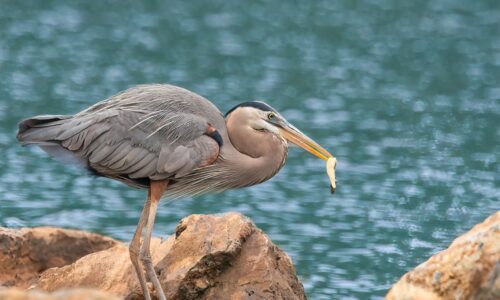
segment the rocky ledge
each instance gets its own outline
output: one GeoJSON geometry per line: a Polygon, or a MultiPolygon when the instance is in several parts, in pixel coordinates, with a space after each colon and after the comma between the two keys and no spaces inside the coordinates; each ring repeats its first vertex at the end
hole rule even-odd
{"type": "MultiPolygon", "coordinates": [[[[304,288],[298,280],[290,258],[247,218],[237,213],[222,215],[192,215],[182,220],[178,225],[174,234],[165,240],[154,238],[151,245],[153,259],[158,274],[168,299],[305,299],[304,288]]],[[[0,300],[14,300],[143,299],[141,291],[129,258],[127,245],[104,236],[80,231],[55,228],[42,227],[38,228],[8,229],[0,227],[0,300]]],[[[448,299],[500,299],[500,210],[454,241],[449,248],[434,255],[430,259],[406,274],[394,285],[386,296],[387,300],[448,299]]]]}
{"type": "Polygon", "coordinates": [[[416,300],[420,299],[437,300],[456,300],[465,299],[488,300],[500,300],[500,210],[482,222],[468,232],[453,241],[449,248],[434,255],[428,260],[403,276],[392,288],[386,296],[387,300],[416,300]]]}
{"type": "MultiPolygon", "coordinates": [[[[222,215],[192,215],[182,220],[176,228],[175,234],[164,240],[153,238],[151,246],[153,260],[162,285],[168,299],[305,299],[304,289],[297,277],[290,258],[247,218],[236,212],[222,215]]],[[[0,227],[0,288],[0,299],[143,299],[140,288],[129,258],[127,245],[109,238],[94,234],[79,231],[45,227],[41,228],[6,229],[0,227]]]]}

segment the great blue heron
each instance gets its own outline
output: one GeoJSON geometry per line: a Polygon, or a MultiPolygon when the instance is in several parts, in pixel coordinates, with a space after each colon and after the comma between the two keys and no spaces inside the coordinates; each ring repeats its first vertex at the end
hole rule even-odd
{"type": "Polygon", "coordinates": [[[156,84],[136,86],[98,103],[74,115],[39,115],[20,122],[17,138],[23,145],[35,144],[59,160],[75,163],[86,168],[95,175],[107,177],[121,181],[131,186],[148,189],[148,195],[134,235],[129,246],[130,258],[138,277],[145,299],[150,299],[144,268],[160,299],[166,299],[153,266],[150,254],[150,241],[158,203],[163,195],[177,197],[251,186],[265,181],[275,175],[283,165],[287,156],[288,142],[295,144],[324,160],[331,157],[330,153],[285,120],[283,116],[266,103],[258,101],[240,103],[224,116],[209,100],[177,86],[156,84]]]}

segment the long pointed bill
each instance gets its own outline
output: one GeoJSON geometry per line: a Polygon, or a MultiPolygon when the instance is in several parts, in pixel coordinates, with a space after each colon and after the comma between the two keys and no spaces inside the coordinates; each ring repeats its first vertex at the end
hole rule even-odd
{"type": "Polygon", "coordinates": [[[326,161],[333,156],[326,150],[299,130],[289,123],[287,122],[279,127],[280,132],[285,139],[294,144],[302,148],[316,156],[326,161]]]}

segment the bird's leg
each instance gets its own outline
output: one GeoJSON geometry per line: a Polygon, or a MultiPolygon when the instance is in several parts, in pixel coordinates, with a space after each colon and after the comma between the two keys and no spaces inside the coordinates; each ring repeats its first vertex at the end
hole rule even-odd
{"type": "Polygon", "coordinates": [[[142,245],[140,253],[140,258],[146,268],[146,272],[155,289],[160,300],[166,300],[166,298],[159,281],[154,268],[152,261],[150,250],[150,245],[151,237],[155,219],[158,203],[165,191],[169,180],[157,181],[151,180],[149,189],[150,195],[150,205],[148,213],[146,228],[143,245],[142,245]]]}
{"type": "Polygon", "coordinates": [[[147,286],[146,279],[141,261],[139,259],[139,253],[141,246],[141,239],[143,228],[148,217],[151,203],[151,194],[148,189],[148,195],[142,212],[134,235],[130,243],[129,248],[129,252],[131,261],[134,267],[140,283],[143,294],[145,300],[151,300],[151,298],[147,286]]]}

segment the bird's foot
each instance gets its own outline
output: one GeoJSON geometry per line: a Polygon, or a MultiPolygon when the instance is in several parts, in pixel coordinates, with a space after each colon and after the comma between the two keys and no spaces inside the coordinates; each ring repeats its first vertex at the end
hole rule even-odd
{"type": "Polygon", "coordinates": [[[158,298],[154,292],[152,283],[147,281],[146,285],[147,289],[147,296],[145,295],[141,285],[136,285],[133,289],[131,293],[124,299],[127,300],[145,300],[158,299],[158,298]]]}

